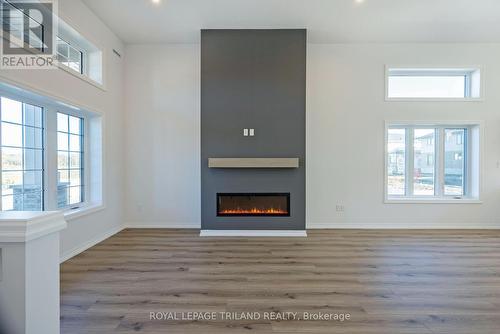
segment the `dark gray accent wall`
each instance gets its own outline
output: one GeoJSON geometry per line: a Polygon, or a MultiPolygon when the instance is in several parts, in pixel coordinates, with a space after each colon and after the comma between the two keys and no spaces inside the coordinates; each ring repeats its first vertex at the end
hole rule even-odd
{"type": "Polygon", "coordinates": [[[305,230],[305,122],[306,90],[306,30],[281,30],[203,30],[201,35],[201,187],[202,229],[254,229],[259,230],[272,229],[305,230]],[[216,217],[216,193],[239,193],[275,192],[291,194],[291,217],[216,217]],[[231,157],[300,158],[300,169],[208,169],[208,158],[227,158],[231,157]],[[255,137],[243,137],[243,128],[255,128],[255,137]]]}

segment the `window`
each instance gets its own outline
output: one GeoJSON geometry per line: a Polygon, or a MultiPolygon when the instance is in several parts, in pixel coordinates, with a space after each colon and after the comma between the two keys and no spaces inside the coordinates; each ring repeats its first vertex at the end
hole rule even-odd
{"type": "Polygon", "coordinates": [[[387,71],[387,94],[386,98],[390,100],[407,99],[479,99],[481,96],[481,90],[480,69],[438,69],[406,68],[389,68],[387,71]]]}
{"type": "Polygon", "coordinates": [[[3,97],[0,97],[1,130],[1,175],[2,185],[1,210],[6,211],[12,210],[19,211],[40,211],[44,209],[43,198],[44,189],[43,166],[43,108],[3,97]]]}
{"type": "Polygon", "coordinates": [[[84,201],[83,182],[84,171],[83,162],[83,141],[84,143],[83,128],[84,124],[83,119],[58,112],[57,115],[57,159],[58,163],[57,168],[57,207],[62,208],[80,203],[84,201]]]}
{"type": "Polygon", "coordinates": [[[387,125],[386,142],[386,198],[390,200],[421,199],[477,199],[479,195],[479,144],[480,136],[479,125],[470,124],[450,125],[391,124],[387,125]]]}
{"type": "Polygon", "coordinates": [[[81,109],[59,101],[0,82],[0,187],[0,211],[47,211],[64,210],[76,215],[86,211],[102,207],[104,201],[102,188],[103,180],[102,166],[103,158],[102,144],[103,138],[103,129],[102,118],[99,114],[81,109]]]}
{"type": "Polygon", "coordinates": [[[58,37],[56,42],[57,44],[57,56],[59,63],[81,74],[84,74],[83,67],[83,52],[74,47],[67,42],[58,37]]]}
{"type": "Polygon", "coordinates": [[[414,154],[413,183],[413,191],[414,195],[424,195],[431,196],[435,194],[435,166],[434,162],[436,130],[434,129],[413,129],[413,150],[414,154]]]}
{"type": "MultiPolygon", "coordinates": [[[[101,48],[99,48],[60,18],[57,18],[57,36],[55,36],[55,45],[54,54],[61,68],[98,87],[103,88],[104,83],[103,76],[103,53],[101,48]]],[[[18,9],[15,5],[3,0],[0,0],[5,10],[9,10],[9,16],[3,24],[2,31],[10,36],[21,46],[24,42],[32,48],[44,52],[48,49],[44,43],[48,38],[46,30],[43,24],[37,23],[40,19],[30,13],[25,13],[18,9]],[[31,29],[25,29],[24,24],[24,18],[33,23],[31,29]]]]}
{"type": "Polygon", "coordinates": [[[465,176],[466,168],[465,160],[466,149],[463,141],[457,138],[465,138],[467,133],[467,129],[460,129],[445,129],[444,132],[445,139],[444,158],[444,194],[452,196],[463,196],[466,192],[465,176]]]}
{"type": "Polygon", "coordinates": [[[59,17],[58,22],[58,34],[56,42],[57,50],[57,57],[61,68],[76,76],[100,87],[104,84],[103,79],[103,54],[102,50],[92,43],[85,37],[59,17]]]}
{"type": "Polygon", "coordinates": [[[388,129],[388,140],[387,144],[388,154],[388,181],[387,186],[389,195],[393,195],[404,196],[406,192],[406,129],[402,128],[400,129],[388,129]]]}

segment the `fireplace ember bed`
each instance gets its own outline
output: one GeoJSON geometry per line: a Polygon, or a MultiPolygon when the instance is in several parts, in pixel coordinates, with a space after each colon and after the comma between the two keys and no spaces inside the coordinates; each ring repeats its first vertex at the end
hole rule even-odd
{"type": "Polygon", "coordinates": [[[290,193],[217,193],[217,216],[220,217],[240,217],[244,216],[253,217],[290,217],[290,193]]]}

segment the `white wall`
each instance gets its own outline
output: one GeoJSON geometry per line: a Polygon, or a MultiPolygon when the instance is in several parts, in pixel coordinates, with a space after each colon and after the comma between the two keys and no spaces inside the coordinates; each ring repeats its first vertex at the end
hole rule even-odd
{"type": "Polygon", "coordinates": [[[105,70],[106,92],[62,70],[4,70],[0,71],[0,80],[17,83],[26,88],[35,90],[61,99],[93,111],[101,112],[104,116],[105,125],[104,152],[105,156],[104,167],[105,182],[104,186],[105,202],[105,209],[96,213],[67,222],[69,228],[61,233],[61,251],[64,258],[100,239],[121,229],[123,222],[123,182],[124,178],[123,163],[124,139],[123,62],[113,54],[112,49],[124,50],[123,44],[80,0],[59,0],[59,16],[93,43],[104,50],[104,62],[105,70]]]}
{"type": "Polygon", "coordinates": [[[126,75],[126,91],[125,95],[127,116],[126,155],[127,176],[126,181],[126,209],[128,224],[134,226],[146,226],[200,228],[200,58],[198,45],[175,45],[171,46],[127,46],[126,75]]]}
{"type": "Polygon", "coordinates": [[[396,228],[483,227],[500,227],[500,170],[496,164],[500,159],[500,96],[495,92],[500,85],[500,45],[471,44],[467,45],[426,45],[404,44],[382,45],[369,44],[365,45],[309,45],[308,54],[307,157],[307,193],[308,227],[365,227],[369,228],[390,227],[396,228]],[[481,205],[465,204],[384,204],[384,120],[485,120],[485,134],[483,164],[483,175],[484,185],[481,205]],[[409,66],[463,66],[484,65],[485,91],[485,102],[385,102],[384,64],[409,66]],[[340,214],[334,211],[337,204],[345,205],[346,211],[340,214]]]}
{"type": "MultiPolygon", "coordinates": [[[[308,49],[307,160],[307,228],[359,227],[430,228],[463,227],[500,227],[500,170],[496,164],[500,159],[500,95],[495,92],[500,85],[500,45],[471,44],[467,45],[378,44],[320,45],[309,44],[308,49]],[[384,205],[384,120],[485,120],[483,205],[410,204],[384,205]],[[385,64],[397,65],[456,66],[483,65],[486,93],[484,102],[428,102],[422,103],[384,102],[384,70],[385,64]],[[345,212],[340,214],[335,211],[336,204],[345,205],[345,212]]],[[[168,227],[199,227],[199,107],[199,45],[171,45],[167,46],[127,46],[127,159],[127,221],[134,226],[154,225],[168,227]]]]}

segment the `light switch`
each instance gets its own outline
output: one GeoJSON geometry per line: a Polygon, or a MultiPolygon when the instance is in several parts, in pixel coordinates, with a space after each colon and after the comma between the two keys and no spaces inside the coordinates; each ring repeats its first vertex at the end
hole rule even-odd
{"type": "Polygon", "coordinates": [[[249,129],[244,129],[243,131],[243,135],[246,137],[250,136],[249,135],[249,129]]]}
{"type": "Polygon", "coordinates": [[[250,129],[250,135],[251,137],[255,136],[255,129],[250,129]]]}

